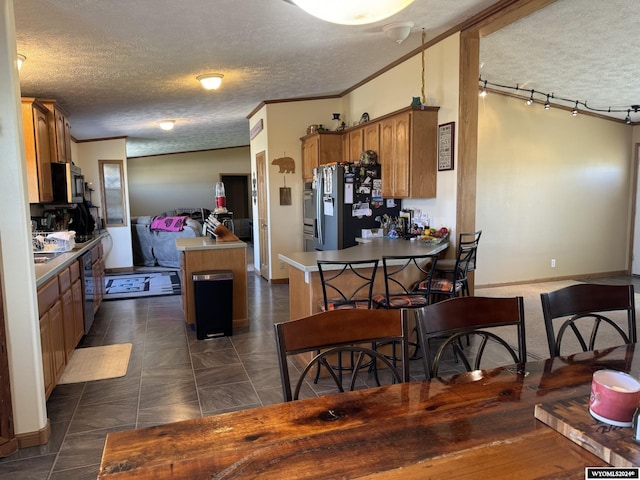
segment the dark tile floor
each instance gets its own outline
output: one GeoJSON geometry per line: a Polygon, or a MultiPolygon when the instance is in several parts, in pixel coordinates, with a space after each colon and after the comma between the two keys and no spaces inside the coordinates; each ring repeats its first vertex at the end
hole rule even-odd
{"type": "MultiPolygon", "coordinates": [[[[110,432],[147,426],[270,404],[282,401],[273,323],[289,319],[288,285],[270,284],[249,271],[249,327],[234,331],[234,336],[197,341],[195,332],[184,324],[179,296],[160,297],[103,302],[91,331],[83,340],[81,346],[95,346],[131,342],[133,347],[127,375],[116,379],[56,386],[47,404],[52,433],[50,441],[46,445],[22,449],[10,457],[0,460],[0,479],[67,480],[96,479],[106,434],[110,432]]],[[[414,360],[411,366],[412,380],[424,379],[420,360],[414,360]]],[[[450,360],[447,365],[451,372],[461,367],[450,360]]],[[[307,388],[305,395],[315,395],[314,391],[307,388]]],[[[315,390],[321,393],[323,386],[319,385],[315,390]]]]}

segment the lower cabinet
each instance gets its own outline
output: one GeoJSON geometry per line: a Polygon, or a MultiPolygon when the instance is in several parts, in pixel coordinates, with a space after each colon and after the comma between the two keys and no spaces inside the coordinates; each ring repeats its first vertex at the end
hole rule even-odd
{"type": "Polygon", "coordinates": [[[40,314],[39,318],[45,393],[47,399],[56,385],[84,332],[84,321],[82,287],[79,262],[74,262],[38,289],[38,305],[40,314]]]}

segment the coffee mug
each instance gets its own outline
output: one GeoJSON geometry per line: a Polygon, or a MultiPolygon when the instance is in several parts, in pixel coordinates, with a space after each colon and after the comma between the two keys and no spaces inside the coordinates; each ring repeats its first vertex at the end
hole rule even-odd
{"type": "Polygon", "coordinates": [[[594,418],[611,425],[628,427],[632,426],[633,414],[640,404],[640,381],[626,373],[612,370],[599,370],[594,373],[592,379],[591,392],[589,404],[589,411],[594,418]]]}

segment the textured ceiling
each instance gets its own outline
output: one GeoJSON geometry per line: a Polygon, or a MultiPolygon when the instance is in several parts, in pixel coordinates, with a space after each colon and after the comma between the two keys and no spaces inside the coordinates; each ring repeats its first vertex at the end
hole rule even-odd
{"type": "MultiPolygon", "coordinates": [[[[636,0],[558,0],[541,10],[482,39],[480,59],[482,63],[481,77],[489,82],[543,92],[582,103],[599,110],[624,110],[623,113],[599,113],[621,119],[626,117],[628,108],[632,105],[640,105],[640,43],[634,37],[640,30],[640,3],[636,0]]],[[[631,112],[630,117],[633,122],[640,122],[640,113],[631,112]]],[[[566,106],[574,106],[566,102],[557,102],[566,106]]],[[[537,99],[544,101],[545,97],[536,95],[537,99]]],[[[528,92],[520,92],[523,96],[528,96],[528,92]]],[[[579,104],[580,111],[585,108],[579,104]]]]}
{"type": "MultiPolygon", "coordinates": [[[[20,72],[22,95],[56,99],[68,113],[74,138],[81,140],[127,136],[127,156],[139,156],[249,145],[248,114],[263,101],[340,93],[418,47],[423,27],[429,40],[492,4],[497,0],[418,0],[390,19],[366,26],[339,26],[316,19],[284,0],[31,0],[14,0],[18,51],[28,57],[20,72]],[[415,25],[411,36],[400,46],[386,38],[381,27],[393,21],[411,21],[415,25]],[[205,91],[194,78],[206,72],[224,73],[223,85],[216,91],[205,91]],[[161,131],[157,123],[164,119],[176,119],[176,127],[170,132],[161,131]]],[[[633,33],[638,31],[638,14],[630,12],[632,0],[560,0],[540,13],[482,40],[483,76],[495,83],[511,82],[598,104],[640,103],[637,82],[621,84],[622,76],[636,73],[637,46],[629,45],[633,33]],[[600,47],[611,42],[613,50],[602,54],[600,47]]]]}

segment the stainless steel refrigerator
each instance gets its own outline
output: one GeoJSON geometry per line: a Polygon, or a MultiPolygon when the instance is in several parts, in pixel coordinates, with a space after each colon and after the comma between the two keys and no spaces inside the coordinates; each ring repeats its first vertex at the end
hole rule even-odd
{"type": "Polygon", "coordinates": [[[381,223],[376,218],[386,215],[398,217],[401,207],[401,200],[385,199],[381,196],[382,188],[381,169],[380,165],[366,166],[356,166],[352,164],[317,167],[314,171],[313,198],[316,209],[316,218],[314,236],[315,250],[338,250],[356,245],[356,238],[362,236],[362,229],[379,228],[381,223]]]}

